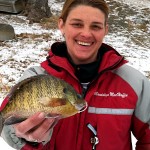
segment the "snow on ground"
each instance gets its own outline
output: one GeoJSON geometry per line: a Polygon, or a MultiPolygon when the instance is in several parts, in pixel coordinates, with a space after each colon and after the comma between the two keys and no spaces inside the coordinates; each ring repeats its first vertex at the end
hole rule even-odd
{"type": "Polygon", "coordinates": [[[150,8],[150,0],[117,0],[115,1],[119,1],[127,4],[131,6],[137,7],[138,9],[149,8],[150,8]]]}
{"type": "MultiPolygon", "coordinates": [[[[2,42],[0,44],[0,91],[2,91],[0,94],[0,103],[6,95],[8,88],[15,84],[20,77],[23,72],[26,68],[34,65],[38,65],[46,58],[48,50],[54,41],[59,41],[63,38],[58,30],[46,29],[42,28],[39,24],[29,24],[28,20],[26,20],[26,17],[19,15],[0,14],[0,23],[9,23],[14,27],[17,37],[15,40],[2,42]]],[[[115,48],[130,61],[130,64],[147,76],[150,76],[150,50],[148,39],[150,35],[150,25],[146,24],[146,30],[135,29],[130,32],[119,24],[115,24],[115,25],[111,32],[105,38],[104,42],[111,45],[115,48]],[[146,37],[143,44],[139,38],[135,38],[138,33],[140,36],[146,37]]],[[[119,4],[123,8],[127,6],[137,12],[132,15],[127,16],[123,16],[127,20],[131,21],[136,26],[138,21],[138,15],[142,16],[143,14],[142,21],[148,22],[147,21],[144,13],[140,10],[145,8],[150,9],[150,0],[145,0],[141,1],[137,0],[129,1],[131,0],[114,0],[115,2],[122,3],[121,5],[119,4]],[[125,3],[127,5],[122,5],[125,3]]],[[[57,3],[53,0],[49,1],[49,5],[52,9],[54,14],[58,13],[61,9],[63,3],[57,3]]],[[[5,147],[2,149],[12,150],[0,137],[0,143],[5,147]]],[[[135,144],[136,140],[132,135],[133,141],[133,149],[135,149],[135,144]]],[[[118,15],[119,13],[117,9],[113,11],[113,15],[118,15]]],[[[120,21],[121,17],[116,20],[120,21]]],[[[106,0],[109,2],[111,0],[106,0]]]]}

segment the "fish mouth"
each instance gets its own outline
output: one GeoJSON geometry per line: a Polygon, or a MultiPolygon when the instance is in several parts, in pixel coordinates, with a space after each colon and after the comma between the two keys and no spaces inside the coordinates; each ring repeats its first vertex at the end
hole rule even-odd
{"type": "Polygon", "coordinates": [[[88,106],[88,103],[86,102],[83,104],[81,104],[75,105],[75,108],[80,111],[78,112],[80,113],[86,110],[88,106]]]}

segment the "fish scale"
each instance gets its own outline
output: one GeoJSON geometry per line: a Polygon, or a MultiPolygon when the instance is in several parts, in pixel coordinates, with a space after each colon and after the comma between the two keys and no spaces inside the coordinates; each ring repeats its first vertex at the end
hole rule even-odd
{"type": "Polygon", "coordinates": [[[13,124],[22,121],[37,112],[44,112],[47,118],[48,117],[54,117],[61,116],[61,118],[65,118],[74,115],[82,110],[87,108],[87,104],[85,100],[76,92],[72,86],[63,80],[50,75],[38,75],[26,79],[20,82],[13,87],[12,88],[6,97],[8,97],[8,102],[4,107],[2,102],[0,116],[0,133],[4,124],[13,124]]]}

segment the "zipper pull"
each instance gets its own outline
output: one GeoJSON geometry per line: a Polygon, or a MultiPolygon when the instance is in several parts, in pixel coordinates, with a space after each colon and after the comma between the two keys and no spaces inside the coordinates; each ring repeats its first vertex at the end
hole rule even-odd
{"type": "Polygon", "coordinates": [[[91,143],[93,144],[92,149],[92,150],[96,150],[96,146],[99,142],[99,140],[97,136],[94,136],[94,138],[91,138],[91,143]]]}
{"type": "Polygon", "coordinates": [[[92,143],[90,144],[94,144],[92,146],[92,150],[96,150],[96,146],[99,142],[99,140],[97,136],[97,132],[94,128],[89,122],[87,125],[87,126],[92,132],[94,135],[94,137],[92,137],[90,142],[92,143]]]}

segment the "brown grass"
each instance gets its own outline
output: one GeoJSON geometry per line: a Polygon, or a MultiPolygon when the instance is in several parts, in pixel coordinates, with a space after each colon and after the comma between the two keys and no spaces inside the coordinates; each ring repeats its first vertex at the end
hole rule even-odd
{"type": "Polygon", "coordinates": [[[15,35],[18,37],[16,38],[22,38],[23,39],[28,38],[32,39],[32,40],[41,38],[42,39],[46,39],[51,38],[51,34],[50,33],[36,34],[26,33],[23,33],[15,35]]]}
{"type": "Polygon", "coordinates": [[[56,16],[53,15],[53,16],[49,18],[45,18],[41,20],[40,24],[43,28],[48,29],[57,29],[58,27],[57,23],[58,25],[58,18],[60,17],[56,16]]]}

